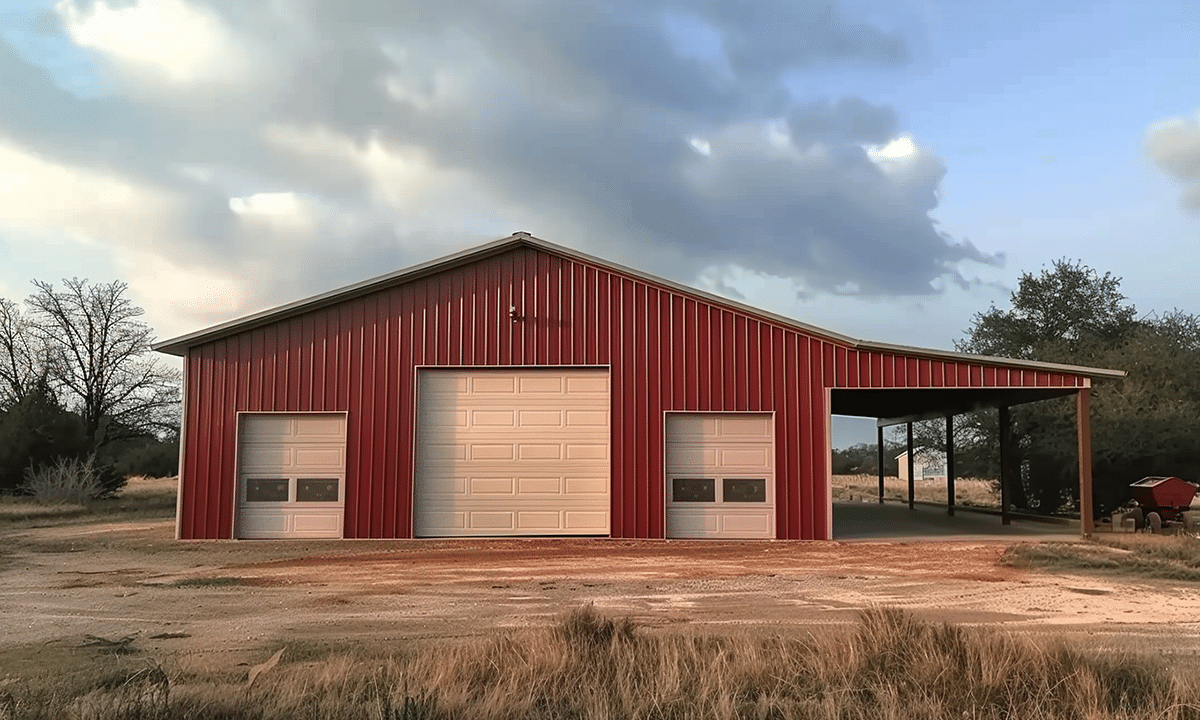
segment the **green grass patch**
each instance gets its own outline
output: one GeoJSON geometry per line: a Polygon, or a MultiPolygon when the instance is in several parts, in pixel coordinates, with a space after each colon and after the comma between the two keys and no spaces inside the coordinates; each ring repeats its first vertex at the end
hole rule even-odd
{"type": "Polygon", "coordinates": [[[483,720],[646,718],[652,720],[712,719],[721,720],[803,718],[813,720],[1109,719],[1197,720],[1200,716],[1200,688],[1192,679],[1149,656],[1105,654],[1024,640],[996,630],[924,622],[898,610],[876,609],[863,612],[857,625],[818,636],[799,637],[648,632],[627,619],[611,619],[586,608],[569,614],[555,627],[428,645],[399,644],[386,653],[295,654],[287,647],[234,676],[173,673],[153,665],[101,667],[91,682],[77,675],[69,683],[8,685],[18,718],[88,717],[100,720],[143,718],[244,719],[249,720],[381,718],[483,720]]]}
{"type": "Polygon", "coordinates": [[[1009,547],[1001,558],[999,563],[1013,567],[1067,572],[1086,573],[1192,582],[1200,582],[1200,539],[1189,535],[1166,536],[1142,534],[1129,534],[1102,537],[1086,542],[1071,542],[1025,543],[1009,547]]]}

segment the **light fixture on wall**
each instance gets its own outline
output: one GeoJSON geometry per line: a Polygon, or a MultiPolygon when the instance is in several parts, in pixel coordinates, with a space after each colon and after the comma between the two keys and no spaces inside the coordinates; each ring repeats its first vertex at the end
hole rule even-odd
{"type": "Polygon", "coordinates": [[[523,321],[524,317],[518,310],[516,306],[512,305],[509,312],[511,318],[513,322],[523,321]]]}

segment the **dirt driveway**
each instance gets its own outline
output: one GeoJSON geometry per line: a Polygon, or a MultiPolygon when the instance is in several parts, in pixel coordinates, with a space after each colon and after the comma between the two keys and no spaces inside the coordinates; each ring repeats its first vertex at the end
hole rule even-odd
{"type": "Polygon", "coordinates": [[[28,675],[89,661],[106,648],[96,638],[122,642],[117,649],[193,671],[232,669],[240,663],[260,661],[277,646],[322,647],[466,636],[548,623],[565,610],[586,603],[663,631],[703,627],[721,632],[817,632],[853,621],[859,608],[896,605],[929,619],[971,624],[996,624],[1022,634],[1060,633],[1098,647],[1169,648],[1184,661],[1200,651],[1200,594],[1190,587],[1037,574],[996,565],[1009,540],[938,542],[707,542],[584,540],[245,542],[176,542],[170,521],[136,524],[67,526],[20,531],[5,538],[0,556],[0,675],[28,675]]]}

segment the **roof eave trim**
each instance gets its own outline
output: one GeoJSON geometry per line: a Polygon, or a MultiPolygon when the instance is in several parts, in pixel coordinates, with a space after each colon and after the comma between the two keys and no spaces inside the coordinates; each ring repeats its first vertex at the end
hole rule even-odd
{"type": "Polygon", "coordinates": [[[284,319],[292,315],[317,309],[373,292],[391,284],[414,280],[424,275],[439,272],[459,264],[481,259],[501,253],[510,247],[524,241],[525,236],[519,233],[478,246],[389,273],[278,306],[156,343],[151,346],[152,350],[178,356],[185,356],[189,348],[235,332],[241,332],[284,319]]]}
{"type": "Polygon", "coordinates": [[[1072,374],[1097,379],[1121,379],[1128,376],[1125,371],[1057,363],[990,356],[899,345],[870,341],[859,341],[855,343],[857,349],[873,350],[911,356],[915,355],[971,363],[1072,374]]]}

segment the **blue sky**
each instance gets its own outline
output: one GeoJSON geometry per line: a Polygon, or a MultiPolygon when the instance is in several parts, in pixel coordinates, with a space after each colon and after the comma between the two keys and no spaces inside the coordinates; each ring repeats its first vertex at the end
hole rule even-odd
{"type": "MultiPolygon", "coordinates": [[[[931,2],[685,1],[380,3],[376,2],[218,3],[204,0],[0,1],[0,297],[23,298],[32,279],[123,279],[160,337],[168,337],[428,259],[520,230],[858,337],[944,349],[963,336],[974,313],[1005,302],[1019,275],[1065,256],[1117,274],[1138,310],[1200,310],[1200,49],[1200,11],[1190,2],[931,2]]],[[[839,422],[840,444],[871,434],[839,422]]]]}

